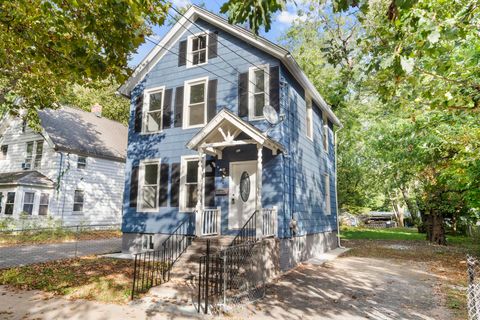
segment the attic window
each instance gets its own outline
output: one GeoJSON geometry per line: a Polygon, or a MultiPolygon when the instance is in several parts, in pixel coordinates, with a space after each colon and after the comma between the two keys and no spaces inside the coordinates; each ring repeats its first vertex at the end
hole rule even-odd
{"type": "Polygon", "coordinates": [[[198,35],[193,35],[188,38],[187,62],[187,66],[191,67],[192,66],[200,65],[205,64],[208,62],[207,52],[208,34],[203,33],[198,35]]]}
{"type": "Polygon", "coordinates": [[[77,167],[78,169],[82,169],[86,168],[87,161],[87,157],[83,156],[78,156],[77,163],[77,167]]]}

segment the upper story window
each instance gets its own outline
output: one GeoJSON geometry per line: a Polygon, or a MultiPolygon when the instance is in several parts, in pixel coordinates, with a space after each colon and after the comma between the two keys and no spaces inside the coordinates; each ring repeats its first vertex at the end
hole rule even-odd
{"type": "Polygon", "coordinates": [[[158,205],[159,190],[160,178],[160,160],[146,160],[141,163],[140,168],[140,193],[139,210],[153,210],[157,209],[158,205]]]}
{"type": "Polygon", "coordinates": [[[85,169],[87,164],[87,157],[83,156],[78,156],[77,163],[77,168],[80,169],[85,169]]]}
{"type": "Polygon", "coordinates": [[[164,102],[164,94],[165,90],[164,87],[144,91],[144,105],[143,128],[142,132],[148,133],[152,133],[162,131],[163,106],[164,102]]]}
{"type": "Polygon", "coordinates": [[[187,67],[190,67],[198,65],[206,64],[208,61],[208,56],[207,52],[208,44],[208,34],[202,33],[203,34],[193,35],[188,38],[187,48],[187,67]]]}
{"type": "Polygon", "coordinates": [[[329,134],[328,119],[325,112],[323,112],[323,144],[325,152],[328,153],[329,151],[329,134]]]}
{"type": "Polygon", "coordinates": [[[185,82],[184,111],[184,128],[190,128],[201,127],[206,124],[207,114],[206,102],[207,94],[207,88],[208,78],[203,78],[185,82]]]}
{"type": "Polygon", "coordinates": [[[73,211],[76,212],[83,212],[84,200],[84,191],[78,189],[74,191],[74,200],[73,211]]]}
{"type": "Polygon", "coordinates": [[[180,211],[192,211],[196,207],[197,203],[198,181],[198,159],[197,155],[192,157],[183,157],[181,164],[181,173],[180,190],[181,194],[180,199],[180,211]]]}
{"type": "Polygon", "coordinates": [[[312,101],[311,97],[307,95],[306,100],[306,137],[313,141],[313,118],[312,101]]]}
{"type": "Polygon", "coordinates": [[[5,214],[8,215],[12,215],[14,210],[15,196],[15,192],[8,192],[5,206],[5,214]]]}
{"type": "Polygon", "coordinates": [[[0,160],[5,160],[7,158],[8,150],[8,145],[2,145],[0,148],[0,160]]]}
{"type": "Polygon", "coordinates": [[[43,153],[43,142],[44,141],[41,140],[37,141],[27,142],[26,149],[25,164],[23,168],[26,169],[36,168],[40,167],[43,153]]]}
{"type": "Polygon", "coordinates": [[[257,67],[251,67],[249,70],[249,119],[263,119],[263,107],[269,104],[269,98],[268,94],[269,88],[269,82],[268,65],[257,67]]]}

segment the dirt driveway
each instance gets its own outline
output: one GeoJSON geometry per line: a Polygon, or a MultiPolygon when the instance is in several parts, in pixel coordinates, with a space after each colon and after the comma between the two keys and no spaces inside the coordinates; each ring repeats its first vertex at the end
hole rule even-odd
{"type": "Polygon", "coordinates": [[[225,315],[224,319],[349,319],[423,319],[448,320],[452,318],[440,299],[434,292],[438,278],[434,275],[428,272],[425,264],[421,263],[384,259],[353,257],[341,257],[322,266],[305,264],[291,271],[269,287],[264,299],[244,308],[235,310],[225,315]]]}

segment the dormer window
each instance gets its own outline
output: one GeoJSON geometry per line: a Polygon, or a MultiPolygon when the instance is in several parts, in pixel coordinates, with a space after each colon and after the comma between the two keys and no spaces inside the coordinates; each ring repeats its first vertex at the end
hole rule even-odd
{"type": "Polygon", "coordinates": [[[268,65],[263,66],[249,68],[249,119],[258,120],[263,118],[263,108],[269,104],[269,95],[268,97],[269,86],[268,65]]]}
{"type": "Polygon", "coordinates": [[[208,42],[208,33],[202,33],[197,35],[193,35],[188,38],[187,51],[188,49],[187,62],[187,66],[190,67],[205,64],[208,62],[208,56],[207,52],[208,42]]]}

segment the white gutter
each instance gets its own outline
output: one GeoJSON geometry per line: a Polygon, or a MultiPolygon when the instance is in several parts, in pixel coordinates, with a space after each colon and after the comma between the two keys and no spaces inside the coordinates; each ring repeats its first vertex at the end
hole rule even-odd
{"type": "Polygon", "coordinates": [[[339,127],[334,133],[335,145],[334,143],[335,167],[335,189],[336,205],[337,225],[337,235],[338,247],[341,248],[345,248],[341,245],[340,234],[339,211],[338,200],[338,186],[337,188],[338,180],[338,165],[337,143],[338,145],[337,133],[344,127],[339,127]]]}

